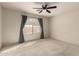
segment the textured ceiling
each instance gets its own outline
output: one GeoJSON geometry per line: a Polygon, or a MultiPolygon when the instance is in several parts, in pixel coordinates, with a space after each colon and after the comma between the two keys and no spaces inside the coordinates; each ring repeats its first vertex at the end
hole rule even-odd
{"type": "Polygon", "coordinates": [[[50,17],[56,15],[57,15],[64,12],[71,11],[79,9],[79,3],[77,2],[71,3],[73,2],[70,3],[66,2],[68,3],[64,2],[66,3],[62,2],[63,3],[59,2],[1,2],[0,4],[4,7],[12,9],[21,11],[33,14],[42,15],[40,16],[50,17]],[[51,13],[50,14],[45,11],[43,11],[43,12],[39,14],[38,11],[37,11],[34,9],[32,8],[37,7],[41,7],[42,3],[43,5],[44,3],[49,4],[47,5],[52,6],[56,5],[58,7],[55,9],[50,9],[51,13]]]}

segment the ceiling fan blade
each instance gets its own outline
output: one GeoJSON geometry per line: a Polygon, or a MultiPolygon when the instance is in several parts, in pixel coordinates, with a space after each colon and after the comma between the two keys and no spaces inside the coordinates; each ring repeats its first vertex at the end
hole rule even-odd
{"type": "Polygon", "coordinates": [[[42,5],[42,9],[44,9],[44,5],[42,5]]]}
{"type": "Polygon", "coordinates": [[[47,9],[57,8],[57,6],[53,6],[51,7],[47,7],[47,9]]]}
{"type": "Polygon", "coordinates": [[[52,12],[46,9],[47,12],[50,13],[52,12]]]}
{"type": "Polygon", "coordinates": [[[38,11],[40,11],[40,9],[35,10],[38,11]]]}
{"type": "Polygon", "coordinates": [[[47,8],[47,4],[45,4],[45,8],[47,8]]]}
{"type": "Polygon", "coordinates": [[[32,8],[35,9],[43,9],[41,8],[32,8]]]}
{"type": "Polygon", "coordinates": [[[38,13],[40,13],[44,10],[42,10],[38,13]]]}

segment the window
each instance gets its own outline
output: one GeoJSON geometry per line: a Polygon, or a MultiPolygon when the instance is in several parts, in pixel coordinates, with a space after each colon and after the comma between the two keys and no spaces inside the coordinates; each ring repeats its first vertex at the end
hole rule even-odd
{"type": "Polygon", "coordinates": [[[27,20],[23,30],[25,36],[25,34],[31,34],[40,33],[41,31],[40,25],[38,19],[33,17],[27,17],[27,20]]]}
{"type": "Polygon", "coordinates": [[[32,34],[32,25],[25,25],[24,29],[23,30],[25,34],[32,34]]]}
{"type": "Polygon", "coordinates": [[[24,29],[23,30],[25,34],[31,34],[40,33],[40,26],[38,25],[25,25],[24,29]]]}
{"type": "Polygon", "coordinates": [[[40,26],[33,26],[33,33],[39,33],[40,31],[40,26]]]}

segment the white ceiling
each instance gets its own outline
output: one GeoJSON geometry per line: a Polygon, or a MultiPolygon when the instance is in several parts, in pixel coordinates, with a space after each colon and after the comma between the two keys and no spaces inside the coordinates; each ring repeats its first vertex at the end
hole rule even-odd
{"type": "Polygon", "coordinates": [[[33,14],[35,14],[43,16],[50,17],[64,12],[70,11],[73,10],[71,11],[76,10],[78,10],[79,8],[79,3],[77,2],[72,2],[74,3],[70,2],[72,3],[65,2],[61,2],[63,3],[59,2],[46,2],[51,6],[57,5],[56,6],[58,7],[55,9],[50,9],[51,13],[46,13],[48,12],[44,11],[43,12],[39,14],[38,11],[37,11],[34,9],[32,8],[37,7],[41,7],[42,4],[44,4],[44,2],[1,2],[0,5],[2,5],[4,7],[12,9],[21,11],[33,14]]]}

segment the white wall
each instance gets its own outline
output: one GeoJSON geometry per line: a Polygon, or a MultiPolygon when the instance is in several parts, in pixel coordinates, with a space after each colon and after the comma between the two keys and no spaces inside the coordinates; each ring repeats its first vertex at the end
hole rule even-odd
{"type": "Polygon", "coordinates": [[[49,21],[50,31],[50,35],[51,37],[56,39],[59,40],[67,42],[74,44],[75,44],[79,45],[79,10],[75,9],[75,11],[68,12],[58,15],[52,17],[49,21]]]}
{"type": "Polygon", "coordinates": [[[1,42],[2,40],[2,17],[1,19],[2,15],[2,10],[0,5],[0,49],[2,44],[1,42]]]}
{"type": "MultiPolygon", "coordinates": [[[[17,43],[19,39],[19,34],[21,21],[21,16],[23,13],[19,11],[11,10],[12,9],[3,8],[2,12],[3,10],[3,16],[2,14],[3,18],[2,16],[3,20],[2,26],[3,30],[3,38],[2,36],[3,40],[3,45],[4,45],[8,44],[6,45],[17,43]]],[[[47,27],[46,26],[48,25],[43,25],[45,26],[45,30],[44,28],[45,32],[45,37],[49,36],[48,35],[48,33],[46,29],[47,27]]],[[[46,21],[45,24],[46,24],[47,20],[47,19],[44,18],[44,21],[46,21]]],[[[35,36],[37,36],[36,34],[35,36]]],[[[28,37],[28,39],[29,39],[29,38],[28,37]]]]}
{"type": "Polygon", "coordinates": [[[49,25],[48,22],[48,18],[43,18],[43,21],[44,33],[45,38],[48,38],[49,37],[49,33],[48,26],[49,25]]]}
{"type": "Polygon", "coordinates": [[[19,32],[21,20],[20,13],[21,12],[10,10],[3,8],[2,11],[3,12],[2,17],[3,18],[2,23],[2,30],[3,28],[2,35],[3,33],[2,38],[3,45],[12,44],[18,42],[19,38],[18,40],[19,34],[18,36],[19,32]]]}

